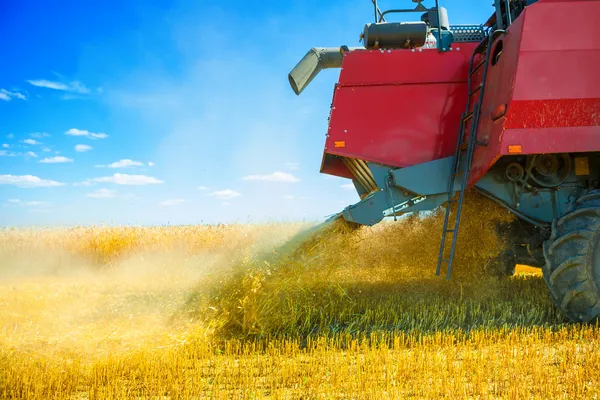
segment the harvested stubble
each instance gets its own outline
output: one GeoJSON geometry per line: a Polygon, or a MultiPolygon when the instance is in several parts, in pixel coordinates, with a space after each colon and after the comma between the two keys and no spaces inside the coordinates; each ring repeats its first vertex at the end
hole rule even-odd
{"type": "Polygon", "coordinates": [[[453,281],[434,276],[442,214],[434,214],[352,231],[336,224],[284,245],[303,225],[78,229],[58,231],[4,231],[0,236],[3,276],[0,286],[0,393],[1,397],[56,398],[130,398],[134,397],[207,398],[373,398],[436,397],[579,398],[597,395],[600,373],[599,326],[566,324],[549,299],[543,282],[539,276],[517,276],[507,280],[486,276],[484,265],[502,246],[494,231],[494,222],[510,220],[509,213],[476,196],[470,196],[463,217],[453,281]],[[32,259],[34,253],[60,254],[59,258],[32,259]]]}

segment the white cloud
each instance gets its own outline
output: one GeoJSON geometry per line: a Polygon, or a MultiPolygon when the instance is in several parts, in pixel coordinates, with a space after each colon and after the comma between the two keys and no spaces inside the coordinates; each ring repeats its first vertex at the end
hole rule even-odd
{"type": "Polygon", "coordinates": [[[250,175],[242,178],[243,180],[252,181],[261,181],[282,182],[289,182],[287,183],[299,182],[300,180],[289,173],[283,172],[275,172],[271,174],[261,175],[250,175]]]}
{"type": "Polygon", "coordinates": [[[33,139],[26,139],[22,141],[24,142],[23,143],[31,145],[37,145],[41,143],[33,139]]]}
{"type": "Polygon", "coordinates": [[[21,154],[19,153],[11,152],[4,150],[0,150],[0,156],[4,156],[13,157],[21,154]]]}
{"type": "Polygon", "coordinates": [[[77,93],[82,94],[88,94],[92,91],[79,81],[73,81],[69,83],[65,83],[61,82],[39,79],[37,80],[27,80],[28,83],[32,85],[37,87],[41,87],[54,90],[77,93]]]}
{"type": "Polygon", "coordinates": [[[185,199],[169,199],[159,203],[160,205],[169,206],[174,206],[182,204],[184,201],[185,203],[185,199]]]}
{"type": "Polygon", "coordinates": [[[241,196],[241,194],[240,193],[230,189],[224,189],[226,190],[221,190],[213,192],[208,194],[209,196],[213,196],[219,199],[227,200],[228,199],[232,199],[241,196]]]}
{"type": "Polygon", "coordinates": [[[14,134],[12,133],[10,133],[6,135],[6,138],[11,139],[15,138],[14,137],[14,134]]]}
{"type": "Polygon", "coordinates": [[[12,147],[8,144],[2,144],[2,147],[5,148],[9,148],[12,147]]]}
{"type": "Polygon", "coordinates": [[[108,137],[108,135],[104,133],[97,133],[91,132],[87,130],[83,130],[75,128],[71,128],[65,132],[66,135],[75,136],[82,136],[87,137],[93,139],[103,139],[108,137]]]}
{"type": "Polygon", "coordinates": [[[68,158],[63,156],[56,156],[52,157],[48,157],[43,159],[38,162],[42,163],[62,163],[73,162],[73,159],[68,158]]]}
{"type": "Polygon", "coordinates": [[[287,194],[289,195],[284,195],[283,198],[287,200],[293,200],[295,197],[292,195],[291,195],[287,194]]]}
{"type": "Polygon", "coordinates": [[[46,147],[47,148],[43,148],[42,151],[45,152],[51,152],[52,150],[50,148],[46,147]]]}
{"type": "Polygon", "coordinates": [[[120,160],[107,165],[96,165],[96,167],[121,168],[141,166],[145,165],[142,162],[134,161],[130,159],[122,159],[120,160]]]}
{"type": "Polygon", "coordinates": [[[155,166],[155,163],[153,162],[148,162],[148,166],[153,167],[155,166]]]}
{"type": "Polygon", "coordinates": [[[0,100],[7,101],[9,101],[16,98],[16,99],[25,100],[27,99],[25,95],[19,92],[15,91],[9,91],[4,89],[0,89],[0,100]]]}
{"type": "Polygon", "coordinates": [[[31,202],[26,202],[22,204],[25,206],[38,206],[47,204],[46,202],[34,201],[29,201],[31,202]]]}
{"type": "Polygon", "coordinates": [[[228,202],[222,202],[221,205],[225,206],[229,206],[231,204],[228,202]]]}
{"type": "Polygon", "coordinates": [[[36,206],[46,205],[49,203],[37,201],[33,201],[25,202],[19,199],[8,199],[7,201],[8,203],[17,205],[25,207],[36,206]]]}
{"type": "Polygon", "coordinates": [[[300,164],[296,162],[286,162],[285,165],[288,169],[293,170],[298,170],[300,164]]]}
{"type": "Polygon", "coordinates": [[[117,195],[117,191],[109,189],[103,188],[87,193],[86,196],[92,198],[113,198],[117,195]]]}
{"type": "Polygon", "coordinates": [[[209,189],[208,187],[204,186],[200,186],[196,189],[203,191],[205,191],[209,189]]]}
{"type": "Polygon", "coordinates": [[[144,175],[133,175],[116,173],[111,176],[96,178],[87,180],[87,182],[110,183],[122,185],[140,185],[157,184],[161,184],[165,182],[156,178],[144,175]]]}
{"type": "Polygon", "coordinates": [[[73,148],[78,152],[86,152],[92,150],[92,146],[87,145],[83,144],[78,144],[73,148]]]}
{"type": "Polygon", "coordinates": [[[33,138],[39,138],[50,137],[50,134],[43,132],[33,132],[35,133],[31,133],[29,136],[33,138]]]}
{"type": "Polygon", "coordinates": [[[28,175],[22,175],[18,176],[5,174],[6,175],[0,175],[0,184],[14,185],[15,186],[24,188],[47,187],[52,187],[63,186],[66,184],[51,180],[45,180],[40,178],[36,176],[28,175]]]}
{"type": "Polygon", "coordinates": [[[89,180],[86,181],[80,182],[79,182],[72,184],[75,186],[85,186],[87,187],[92,186],[97,184],[89,180]]]}
{"type": "Polygon", "coordinates": [[[355,190],[355,187],[353,183],[348,183],[340,185],[341,188],[348,190],[355,190]]]}
{"type": "Polygon", "coordinates": [[[26,154],[31,157],[37,158],[38,157],[36,153],[32,151],[28,151],[26,154]]]}

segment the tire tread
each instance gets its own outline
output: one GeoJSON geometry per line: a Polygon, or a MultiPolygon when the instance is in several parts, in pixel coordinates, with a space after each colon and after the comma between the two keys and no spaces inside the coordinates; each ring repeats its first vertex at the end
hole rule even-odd
{"type": "Polygon", "coordinates": [[[600,282],[595,281],[593,261],[591,254],[594,239],[600,230],[600,190],[595,190],[580,198],[570,206],[563,217],[553,221],[550,239],[544,243],[544,255],[546,262],[543,268],[543,274],[550,291],[552,299],[568,318],[576,322],[587,322],[600,315],[600,282]]]}

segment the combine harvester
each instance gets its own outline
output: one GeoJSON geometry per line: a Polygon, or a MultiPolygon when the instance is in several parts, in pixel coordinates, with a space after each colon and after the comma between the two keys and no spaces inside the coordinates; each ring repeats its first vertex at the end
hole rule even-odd
{"type": "Polygon", "coordinates": [[[600,0],[495,0],[495,12],[484,25],[450,25],[447,11],[437,3],[429,10],[418,0],[415,9],[380,10],[376,0],[372,0],[376,22],[365,25],[361,38],[364,48],[312,48],[289,74],[291,87],[298,96],[323,68],[342,68],[335,86],[321,168],[322,173],[351,179],[362,200],[334,216],[359,225],[373,225],[388,217],[446,206],[436,275],[444,271],[450,278],[465,191],[472,188],[503,206],[520,218],[502,231],[512,243],[500,259],[509,272],[517,262],[541,267],[553,301],[572,321],[589,321],[600,314],[600,39],[600,0]],[[419,22],[389,22],[386,17],[407,12],[420,14],[419,22]]]}

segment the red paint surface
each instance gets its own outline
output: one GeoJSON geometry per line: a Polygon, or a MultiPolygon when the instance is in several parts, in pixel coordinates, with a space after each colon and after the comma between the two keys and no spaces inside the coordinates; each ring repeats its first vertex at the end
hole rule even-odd
{"type": "Polygon", "coordinates": [[[575,127],[562,127],[538,129],[514,129],[506,130],[501,139],[501,154],[508,155],[508,146],[517,144],[521,145],[522,150],[522,154],[539,154],[539,148],[544,148],[546,153],[581,152],[596,151],[600,150],[600,126],[575,127]]]}
{"type": "Polygon", "coordinates": [[[488,146],[476,148],[469,182],[470,186],[480,179],[500,156],[509,154],[508,145],[521,145],[523,154],[600,151],[600,60],[600,43],[597,39],[600,35],[600,1],[575,1],[541,0],[528,8],[508,29],[508,33],[497,40],[503,40],[503,51],[498,64],[489,67],[485,94],[477,139],[488,142],[488,146]],[[507,114],[496,121],[492,121],[493,112],[502,104],[507,104],[507,114]]]}
{"type": "MultiPolygon", "coordinates": [[[[526,9],[493,46],[502,40],[503,50],[498,63],[489,67],[477,139],[488,144],[475,149],[469,185],[473,184],[486,173],[499,157],[508,154],[508,145],[521,145],[524,154],[600,151],[600,17],[600,0],[563,1],[559,0],[541,0],[526,9]],[[506,115],[493,122],[494,111],[506,104],[506,115]]],[[[466,105],[468,61],[475,44],[460,44],[461,51],[439,53],[434,49],[413,52],[409,50],[377,51],[355,51],[346,54],[333,102],[322,172],[346,176],[343,165],[334,161],[336,156],[354,157],[398,167],[404,167],[448,156],[454,153],[461,115],[466,105]],[[333,141],[346,141],[346,148],[334,148],[333,141]]],[[[482,78],[482,67],[473,79],[476,86],[482,78]]]]}
{"type": "MultiPolygon", "coordinates": [[[[475,149],[469,181],[469,185],[473,184],[486,173],[491,166],[496,162],[501,153],[501,138],[503,134],[506,118],[502,117],[494,122],[492,117],[500,105],[506,104],[509,112],[511,108],[510,100],[513,92],[515,75],[515,68],[518,63],[523,16],[522,14],[508,29],[508,33],[498,38],[492,46],[492,52],[501,40],[503,44],[502,55],[496,64],[489,67],[478,132],[477,140],[487,143],[486,147],[480,146],[475,149]]],[[[482,77],[482,72],[477,77],[476,84],[480,84],[482,77]]]]}
{"type": "Polygon", "coordinates": [[[600,125],[600,98],[589,98],[587,99],[570,99],[548,100],[512,101],[510,104],[511,109],[505,127],[507,129],[522,128],[526,129],[535,128],[572,127],[595,126],[600,125]]]}
{"type": "Polygon", "coordinates": [[[354,51],[345,55],[339,82],[335,90],[322,168],[322,172],[341,176],[340,165],[326,154],[357,158],[397,167],[404,167],[448,156],[454,154],[460,116],[464,110],[467,94],[466,82],[469,57],[475,44],[465,44],[461,49],[443,54],[434,49],[419,51],[404,50],[382,51],[354,51]],[[345,148],[334,148],[335,141],[345,141],[345,148]]]}
{"type": "Polygon", "coordinates": [[[331,154],[324,153],[321,168],[321,172],[327,173],[327,174],[341,177],[351,179],[353,178],[353,175],[343,162],[342,159],[331,154]]]}
{"type": "Polygon", "coordinates": [[[457,132],[456,128],[466,100],[466,84],[448,84],[380,86],[374,87],[338,87],[335,99],[335,106],[330,123],[329,136],[326,142],[328,153],[349,157],[358,158],[399,167],[404,167],[451,155],[455,150],[457,132]],[[345,141],[345,148],[334,148],[334,141],[345,141]]]}

